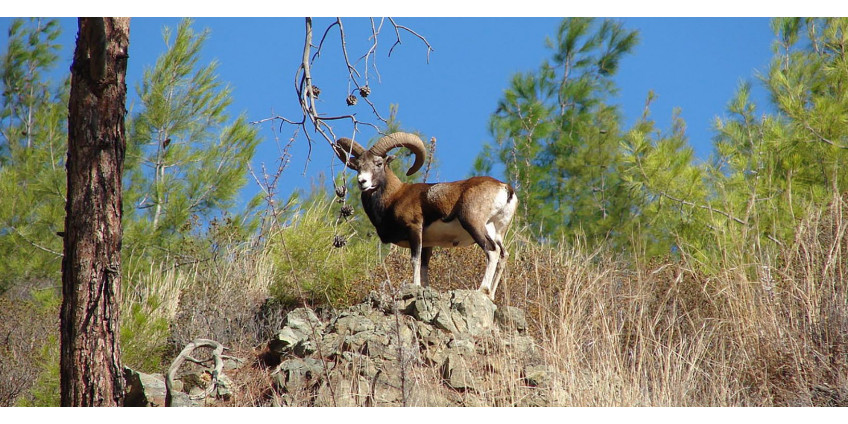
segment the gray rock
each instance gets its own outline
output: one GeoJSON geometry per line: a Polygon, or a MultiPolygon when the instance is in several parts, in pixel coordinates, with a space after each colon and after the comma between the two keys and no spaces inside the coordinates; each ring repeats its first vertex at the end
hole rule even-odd
{"type": "Polygon", "coordinates": [[[515,331],[521,334],[525,334],[527,329],[527,324],[524,310],[511,306],[501,306],[497,308],[494,316],[495,320],[501,329],[505,331],[515,331]]]}
{"type": "Polygon", "coordinates": [[[290,353],[292,353],[300,357],[305,357],[315,352],[317,348],[315,336],[320,336],[324,330],[324,325],[311,309],[303,308],[298,308],[289,313],[286,317],[283,328],[269,341],[268,346],[269,350],[274,353],[281,356],[290,353]]]}
{"type": "Polygon", "coordinates": [[[527,384],[522,397],[536,399],[526,405],[541,405],[555,374],[546,367],[532,337],[527,334],[527,322],[523,310],[512,307],[498,307],[486,296],[474,290],[458,290],[441,293],[430,288],[403,286],[393,296],[375,291],[370,293],[363,303],[347,309],[323,324],[311,310],[302,308],[291,312],[285,319],[285,325],[268,344],[276,353],[286,355],[273,378],[282,405],[346,406],[428,406],[473,405],[484,400],[467,394],[491,389],[481,385],[496,374],[506,376],[521,374],[527,384]],[[441,386],[421,386],[419,379],[429,373],[441,376],[441,386]]]}
{"type": "Polygon", "coordinates": [[[278,372],[274,376],[274,381],[277,387],[287,392],[294,392],[306,389],[320,382],[324,375],[324,363],[318,360],[310,358],[305,359],[297,358],[287,360],[280,364],[278,372]]]}
{"type": "Polygon", "coordinates": [[[232,380],[226,375],[222,373],[218,377],[216,388],[216,399],[229,400],[233,396],[234,384],[232,380]]]}
{"type": "Polygon", "coordinates": [[[311,308],[298,308],[288,313],[284,322],[284,327],[288,327],[299,334],[307,336],[311,336],[315,333],[320,334],[324,328],[323,324],[311,308]]]}
{"type": "Polygon", "coordinates": [[[476,380],[465,359],[462,355],[451,353],[447,355],[441,369],[443,381],[450,388],[461,391],[472,391],[476,390],[477,384],[476,380]]]}
{"type": "MultiPolygon", "coordinates": [[[[165,406],[166,391],[165,378],[160,374],[145,374],[125,367],[124,374],[127,385],[124,405],[130,407],[161,407],[165,406]]],[[[180,391],[175,390],[172,394],[172,406],[178,407],[195,406],[202,406],[202,402],[192,401],[187,394],[180,391]]]]}
{"type": "Polygon", "coordinates": [[[524,378],[528,385],[536,387],[549,387],[551,380],[552,374],[545,365],[532,365],[525,368],[524,374],[524,378]]]}
{"type": "Polygon", "coordinates": [[[402,311],[420,321],[426,323],[432,323],[441,315],[449,314],[449,303],[439,296],[438,292],[432,289],[411,286],[413,289],[407,289],[402,294],[402,300],[406,301],[402,311]]]}
{"type": "Polygon", "coordinates": [[[496,307],[489,297],[476,290],[457,290],[452,292],[451,303],[451,310],[454,323],[462,323],[460,330],[468,333],[473,336],[478,336],[490,331],[494,326],[494,315],[496,307]]]}

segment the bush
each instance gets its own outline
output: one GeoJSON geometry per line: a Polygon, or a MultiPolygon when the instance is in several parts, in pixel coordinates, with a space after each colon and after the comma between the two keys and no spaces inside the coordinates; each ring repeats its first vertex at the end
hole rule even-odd
{"type": "Polygon", "coordinates": [[[0,406],[59,406],[59,325],[58,321],[61,298],[53,288],[41,289],[37,286],[49,285],[49,281],[36,285],[19,284],[16,289],[0,295],[0,336],[4,339],[0,346],[0,406]]]}
{"type": "Polygon", "coordinates": [[[336,217],[334,212],[338,207],[329,198],[317,197],[298,208],[288,227],[280,229],[270,236],[267,249],[274,264],[274,282],[270,291],[276,300],[285,305],[328,305],[334,307],[346,306],[360,300],[374,284],[359,284],[375,266],[379,265],[382,254],[379,239],[371,234],[370,222],[367,230],[357,230],[352,223],[336,217]]]}

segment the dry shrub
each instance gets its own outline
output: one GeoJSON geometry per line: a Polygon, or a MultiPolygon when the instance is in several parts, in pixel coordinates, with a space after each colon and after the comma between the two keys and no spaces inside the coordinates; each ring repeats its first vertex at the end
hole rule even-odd
{"type": "Polygon", "coordinates": [[[718,275],[704,275],[686,257],[636,265],[615,260],[611,255],[584,252],[580,246],[546,245],[514,241],[512,261],[506,270],[498,302],[526,308],[533,329],[548,353],[550,361],[567,379],[560,397],[566,405],[665,405],[669,406],[792,405],[828,406],[848,404],[848,356],[848,300],[845,273],[848,261],[845,231],[848,226],[842,212],[843,200],[820,213],[815,213],[797,227],[795,243],[741,265],[722,264],[718,275]]]}
{"type": "Polygon", "coordinates": [[[223,255],[204,261],[178,267],[167,261],[150,266],[149,270],[129,276],[122,303],[123,318],[121,339],[124,365],[146,372],[163,372],[173,357],[188,343],[197,338],[213,339],[230,348],[249,348],[268,340],[281,321],[280,313],[266,305],[273,273],[271,264],[264,251],[236,248],[223,255]]]}
{"type": "Polygon", "coordinates": [[[196,338],[212,339],[230,348],[237,349],[251,348],[268,340],[275,329],[279,329],[281,317],[275,310],[267,305],[273,272],[271,261],[263,252],[251,250],[235,251],[229,256],[195,267],[191,284],[182,291],[179,300],[179,305],[171,325],[171,344],[178,350],[196,338]]]}
{"type": "Polygon", "coordinates": [[[736,274],[738,314],[736,324],[738,349],[747,353],[748,368],[739,370],[740,374],[761,397],[774,404],[800,406],[848,406],[848,280],[845,275],[848,270],[848,241],[845,234],[848,224],[843,209],[847,200],[836,198],[829,207],[812,213],[796,228],[794,241],[782,248],[773,260],[764,260],[756,265],[756,275],[752,278],[736,274]]]}
{"type": "Polygon", "coordinates": [[[58,389],[58,375],[53,375],[53,371],[58,371],[58,360],[59,298],[52,288],[39,289],[39,285],[23,284],[16,286],[17,290],[10,290],[0,296],[0,407],[14,406],[22,403],[43,406],[50,406],[58,400],[58,394],[53,392],[58,389]]]}

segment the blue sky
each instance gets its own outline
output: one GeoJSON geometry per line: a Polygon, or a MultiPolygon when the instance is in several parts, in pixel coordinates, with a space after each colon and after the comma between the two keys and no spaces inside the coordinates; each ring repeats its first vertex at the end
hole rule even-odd
{"type": "MultiPolygon", "coordinates": [[[[398,118],[403,128],[438,138],[437,159],[440,166],[429,180],[443,182],[467,177],[483,143],[492,139],[488,131],[488,121],[513,73],[535,70],[551,53],[545,46],[545,38],[553,35],[561,18],[395,18],[398,24],[410,27],[426,38],[434,50],[428,54],[425,44],[409,33],[401,33],[403,43],[387,54],[396,37],[386,22],[375,54],[377,69],[369,69],[370,98],[382,116],[388,117],[390,104],[398,105],[398,118]]],[[[651,110],[661,129],[668,129],[673,107],[681,108],[690,142],[703,160],[711,153],[712,121],[722,114],[740,82],[754,81],[756,99],[764,104],[767,96],[756,81],[757,72],[765,72],[771,56],[772,32],[767,18],[668,18],[618,18],[627,28],[639,30],[641,40],[634,52],[623,60],[616,80],[620,91],[614,102],[619,104],[629,126],[640,115],[649,89],[659,96],[651,110]]],[[[232,85],[234,98],[230,115],[245,113],[251,122],[277,115],[300,119],[293,85],[303,48],[304,18],[197,18],[193,27],[211,30],[201,63],[218,60],[220,80],[232,85]]],[[[318,109],[333,116],[355,112],[358,120],[379,124],[367,105],[345,106],[348,82],[338,49],[328,48],[313,67],[314,82],[323,89],[318,109]]],[[[128,72],[131,110],[137,107],[135,92],[144,68],[152,65],[165,48],[161,33],[163,26],[177,27],[179,18],[134,18],[131,22],[130,58],[128,72]]],[[[316,175],[341,171],[341,165],[324,142],[314,144],[308,164],[306,140],[300,136],[291,150],[292,160],[285,172],[283,195],[298,187],[309,187],[316,175]]],[[[369,46],[370,21],[364,18],[344,18],[348,51],[352,61],[362,56],[369,46]]],[[[263,140],[253,164],[275,169],[279,151],[272,128],[280,123],[259,125],[263,140]]],[[[61,18],[63,52],[56,72],[66,72],[70,65],[76,32],[76,18],[61,18]]],[[[332,20],[315,17],[316,38],[332,20]]],[[[375,131],[366,126],[356,139],[365,140],[375,135],[375,131]]],[[[278,137],[285,142],[292,134],[293,127],[285,125],[278,137]]],[[[12,18],[0,18],[0,30],[4,35],[12,18]]],[[[350,135],[350,126],[338,125],[337,135],[350,135]]],[[[337,47],[338,33],[332,32],[328,45],[337,47]]],[[[251,181],[249,193],[257,189],[251,181]]]]}

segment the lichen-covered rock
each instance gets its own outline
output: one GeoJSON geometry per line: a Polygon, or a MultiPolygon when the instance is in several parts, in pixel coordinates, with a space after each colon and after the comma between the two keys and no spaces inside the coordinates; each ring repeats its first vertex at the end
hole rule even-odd
{"type": "Polygon", "coordinates": [[[323,377],[324,371],[324,363],[318,360],[310,358],[304,359],[298,358],[294,358],[282,362],[278,368],[278,372],[273,375],[273,380],[277,388],[285,392],[295,392],[309,389],[312,386],[319,383],[323,377]]]}
{"type": "MultiPolygon", "coordinates": [[[[128,407],[165,407],[166,390],[165,379],[163,375],[159,374],[147,374],[136,371],[129,368],[125,368],[124,373],[126,384],[127,384],[124,405],[128,407]]],[[[189,395],[176,389],[172,394],[172,406],[180,407],[195,406],[202,406],[203,401],[195,401],[190,399],[189,395]]]]}
{"type": "MultiPolygon", "coordinates": [[[[269,343],[269,349],[279,355],[280,361],[274,376],[274,386],[284,404],[324,406],[428,406],[473,405],[478,401],[468,397],[468,393],[487,393],[497,389],[497,379],[519,376],[525,380],[520,390],[530,391],[549,387],[554,374],[546,368],[533,338],[527,335],[527,323],[523,310],[507,306],[499,308],[486,296],[473,290],[458,290],[441,293],[430,288],[405,286],[393,293],[371,292],[362,304],[353,306],[322,322],[310,309],[302,308],[293,311],[285,318],[283,327],[269,343]],[[422,386],[421,382],[431,377],[438,387],[422,386]],[[292,401],[297,396],[307,396],[311,400],[304,402],[292,401]]],[[[521,401],[522,405],[547,405],[545,394],[525,393],[518,398],[534,401],[521,401]]]]}
{"type": "Polygon", "coordinates": [[[506,331],[514,331],[520,334],[525,334],[527,329],[527,324],[524,310],[511,306],[499,306],[495,312],[494,317],[500,328],[506,331]]]}
{"type": "Polygon", "coordinates": [[[321,334],[324,330],[324,325],[311,309],[305,308],[298,308],[289,313],[286,317],[283,328],[268,342],[268,347],[271,352],[281,356],[291,352],[300,357],[305,357],[313,353],[317,350],[315,343],[315,336],[321,334]]]}
{"type": "Polygon", "coordinates": [[[453,389],[462,391],[477,390],[478,385],[473,373],[468,365],[466,358],[459,354],[451,353],[447,355],[441,368],[443,380],[447,386],[453,389]]]}

